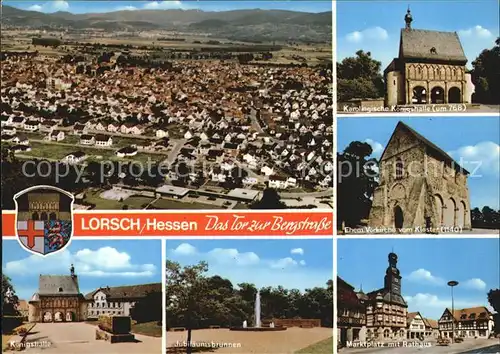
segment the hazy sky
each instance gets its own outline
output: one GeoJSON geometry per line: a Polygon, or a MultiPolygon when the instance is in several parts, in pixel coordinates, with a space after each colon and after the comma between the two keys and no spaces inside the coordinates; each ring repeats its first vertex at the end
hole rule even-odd
{"type": "Polygon", "coordinates": [[[229,0],[225,1],[65,1],[57,0],[55,1],[4,1],[5,4],[28,10],[40,11],[48,13],[59,11],[67,11],[73,13],[106,12],[110,11],[125,10],[150,9],[150,10],[161,9],[199,9],[207,11],[218,11],[242,9],[253,9],[257,8],[266,9],[276,9],[291,10],[309,12],[323,12],[332,10],[332,5],[331,1],[232,1],[229,0]]]}
{"type": "Polygon", "coordinates": [[[255,284],[258,288],[281,285],[286,288],[303,290],[307,288],[318,287],[325,287],[328,280],[333,279],[333,241],[325,239],[289,239],[267,240],[262,239],[244,240],[213,240],[189,240],[179,241],[167,240],[167,259],[178,262],[182,265],[193,265],[201,261],[207,261],[209,268],[208,275],[218,275],[231,281],[234,286],[243,282],[255,284]]]}

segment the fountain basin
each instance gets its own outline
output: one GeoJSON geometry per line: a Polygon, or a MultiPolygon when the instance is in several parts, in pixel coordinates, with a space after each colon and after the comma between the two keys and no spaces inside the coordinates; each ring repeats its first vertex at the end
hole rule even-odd
{"type": "Polygon", "coordinates": [[[287,329],[287,327],[281,327],[275,326],[277,327],[230,327],[229,330],[234,331],[240,331],[259,332],[264,332],[279,331],[283,331],[287,329]]]}

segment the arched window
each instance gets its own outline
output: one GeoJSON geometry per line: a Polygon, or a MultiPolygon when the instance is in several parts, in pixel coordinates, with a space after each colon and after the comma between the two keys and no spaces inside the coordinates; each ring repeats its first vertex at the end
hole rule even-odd
{"type": "Polygon", "coordinates": [[[42,212],[40,218],[42,220],[47,221],[48,219],[47,213],[46,212],[42,212]]]}
{"type": "Polygon", "coordinates": [[[52,212],[51,214],[50,212],[49,219],[52,220],[57,220],[57,216],[56,213],[52,212]]]}
{"type": "Polygon", "coordinates": [[[403,178],[404,173],[404,169],[403,160],[402,162],[401,158],[398,158],[396,162],[396,179],[400,179],[403,178]]]}
{"type": "Polygon", "coordinates": [[[39,220],[39,214],[36,212],[35,211],[32,215],[32,220],[39,220]]]}

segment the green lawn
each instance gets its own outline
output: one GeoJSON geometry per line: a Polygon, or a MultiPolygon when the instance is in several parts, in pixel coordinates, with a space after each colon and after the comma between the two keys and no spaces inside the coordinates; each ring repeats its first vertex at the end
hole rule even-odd
{"type": "Polygon", "coordinates": [[[99,195],[104,190],[100,190],[96,192],[86,192],[85,202],[91,203],[96,205],[95,209],[106,210],[118,210],[122,209],[124,205],[127,205],[129,209],[143,209],[143,205],[148,204],[154,200],[154,198],[139,196],[132,196],[126,199],[122,202],[115,200],[102,199],[99,195]]]}
{"type": "Polygon", "coordinates": [[[131,332],[135,334],[139,334],[154,337],[162,337],[162,326],[157,324],[157,321],[152,321],[154,322],[150,322],[135,324],[134,325],[133,323],[131,332]]]}
{"type": "MultiPolygon", "coordinates": [[[[91,203],[96,205],[95,209],[104,210],[121,210],[125,204],[130,210],[139,209],[144,209],[144,206],[154,201],[156,199],[154,198],[136,195],[129,197],[122,202],[115,200],[110,200],[104,199],[99,196],[104,190],[100,190],[96,191],[87,191],[86,194],[85,202],[91,203]]],[[[171,210],[180,209],[192,209],[196,210],[209,208],[212,209],[222,209],[205,204],[184,202],[167,199],[159,199],[151,205],[159,209],[171,210]]]]}
{"type": "Polygon", "coordinates": [[[144,169],[147,165],[147,161],[155,162],[164,160],[166,156],[155,154],[151,154],[140,152],[135,156],[126,158],[118,158],[115,153],[115,150],[93,148],[80,146],[76,145],[72,148],[68,146],[48,143],[30,142],[31,151],[27,152],[23,152],[23,154],[39,158],[47,158],[60,160],[72,152],[81,151],[89,155],[87,161],[102,161],[107,160],[129,162],[134,161],[138,161],[144,164],[144,169]]]}
{"type": "Polygon", "coordinates": [[[333,349],[333,337],[324,340],[316,343],[308,347],[302,349],[294,353],[297,354],[330,354],[334,352],[333,349]]]}

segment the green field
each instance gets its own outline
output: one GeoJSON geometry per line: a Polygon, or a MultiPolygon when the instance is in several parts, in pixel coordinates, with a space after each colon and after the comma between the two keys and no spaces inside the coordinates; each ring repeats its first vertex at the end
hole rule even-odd
{"type": "Polygon", "coordinates": [[[78,146],[72,147],[55,143],[49,143],[31,142],[30,144],[32,151],[21,153],[36,158],[45,158],[55,160],[60,160],[72,152],[81,151],[88,155],[87,161],[101,161],[106,160],[127,162],[128,161],[138,161],[146,165],[150,160],[152,163],[164,160],[166,156],[157,154],[151,154],[140,152],[136,155],[132,157],[118,158],[115,153],[115,150],[84,147],[78,146]]]}
{"type": "Polygon", "coordinates": [[[295,354],[330,354],[334,352],[333,349],[333,337],[331,337],[322,341],[321,341],[295,352],[295,354]]]}
{"type": "Polygon", "coordinates": [[[159,199],[155,201],[155,198],[136,195],[128,197],[128,198],[122,201],[104,199],[99,196],[104,190],[100,190],[98,191],[94,191],[86,192],[85,202],[94,204],[96,205],[95,209],[104,210],[121,210],[126,205],[130,209],[144,209],[145,206],[151,203],[153,203],[150,205],[156,208],[169,210],[182,209],[192,209],[196,210],[209,208],[212,209],[220,209],[220,208],[205,204],[184,202],[167,199],[159,199]]]}
{"type": "Polygon", "coordinates": [[[131,332],[135,334],[139,334],[154,337],[162,337],[162,326],[158,325],[156,321],[152,321],[154,322],[149,322],[133,324],[131,332]]]}

